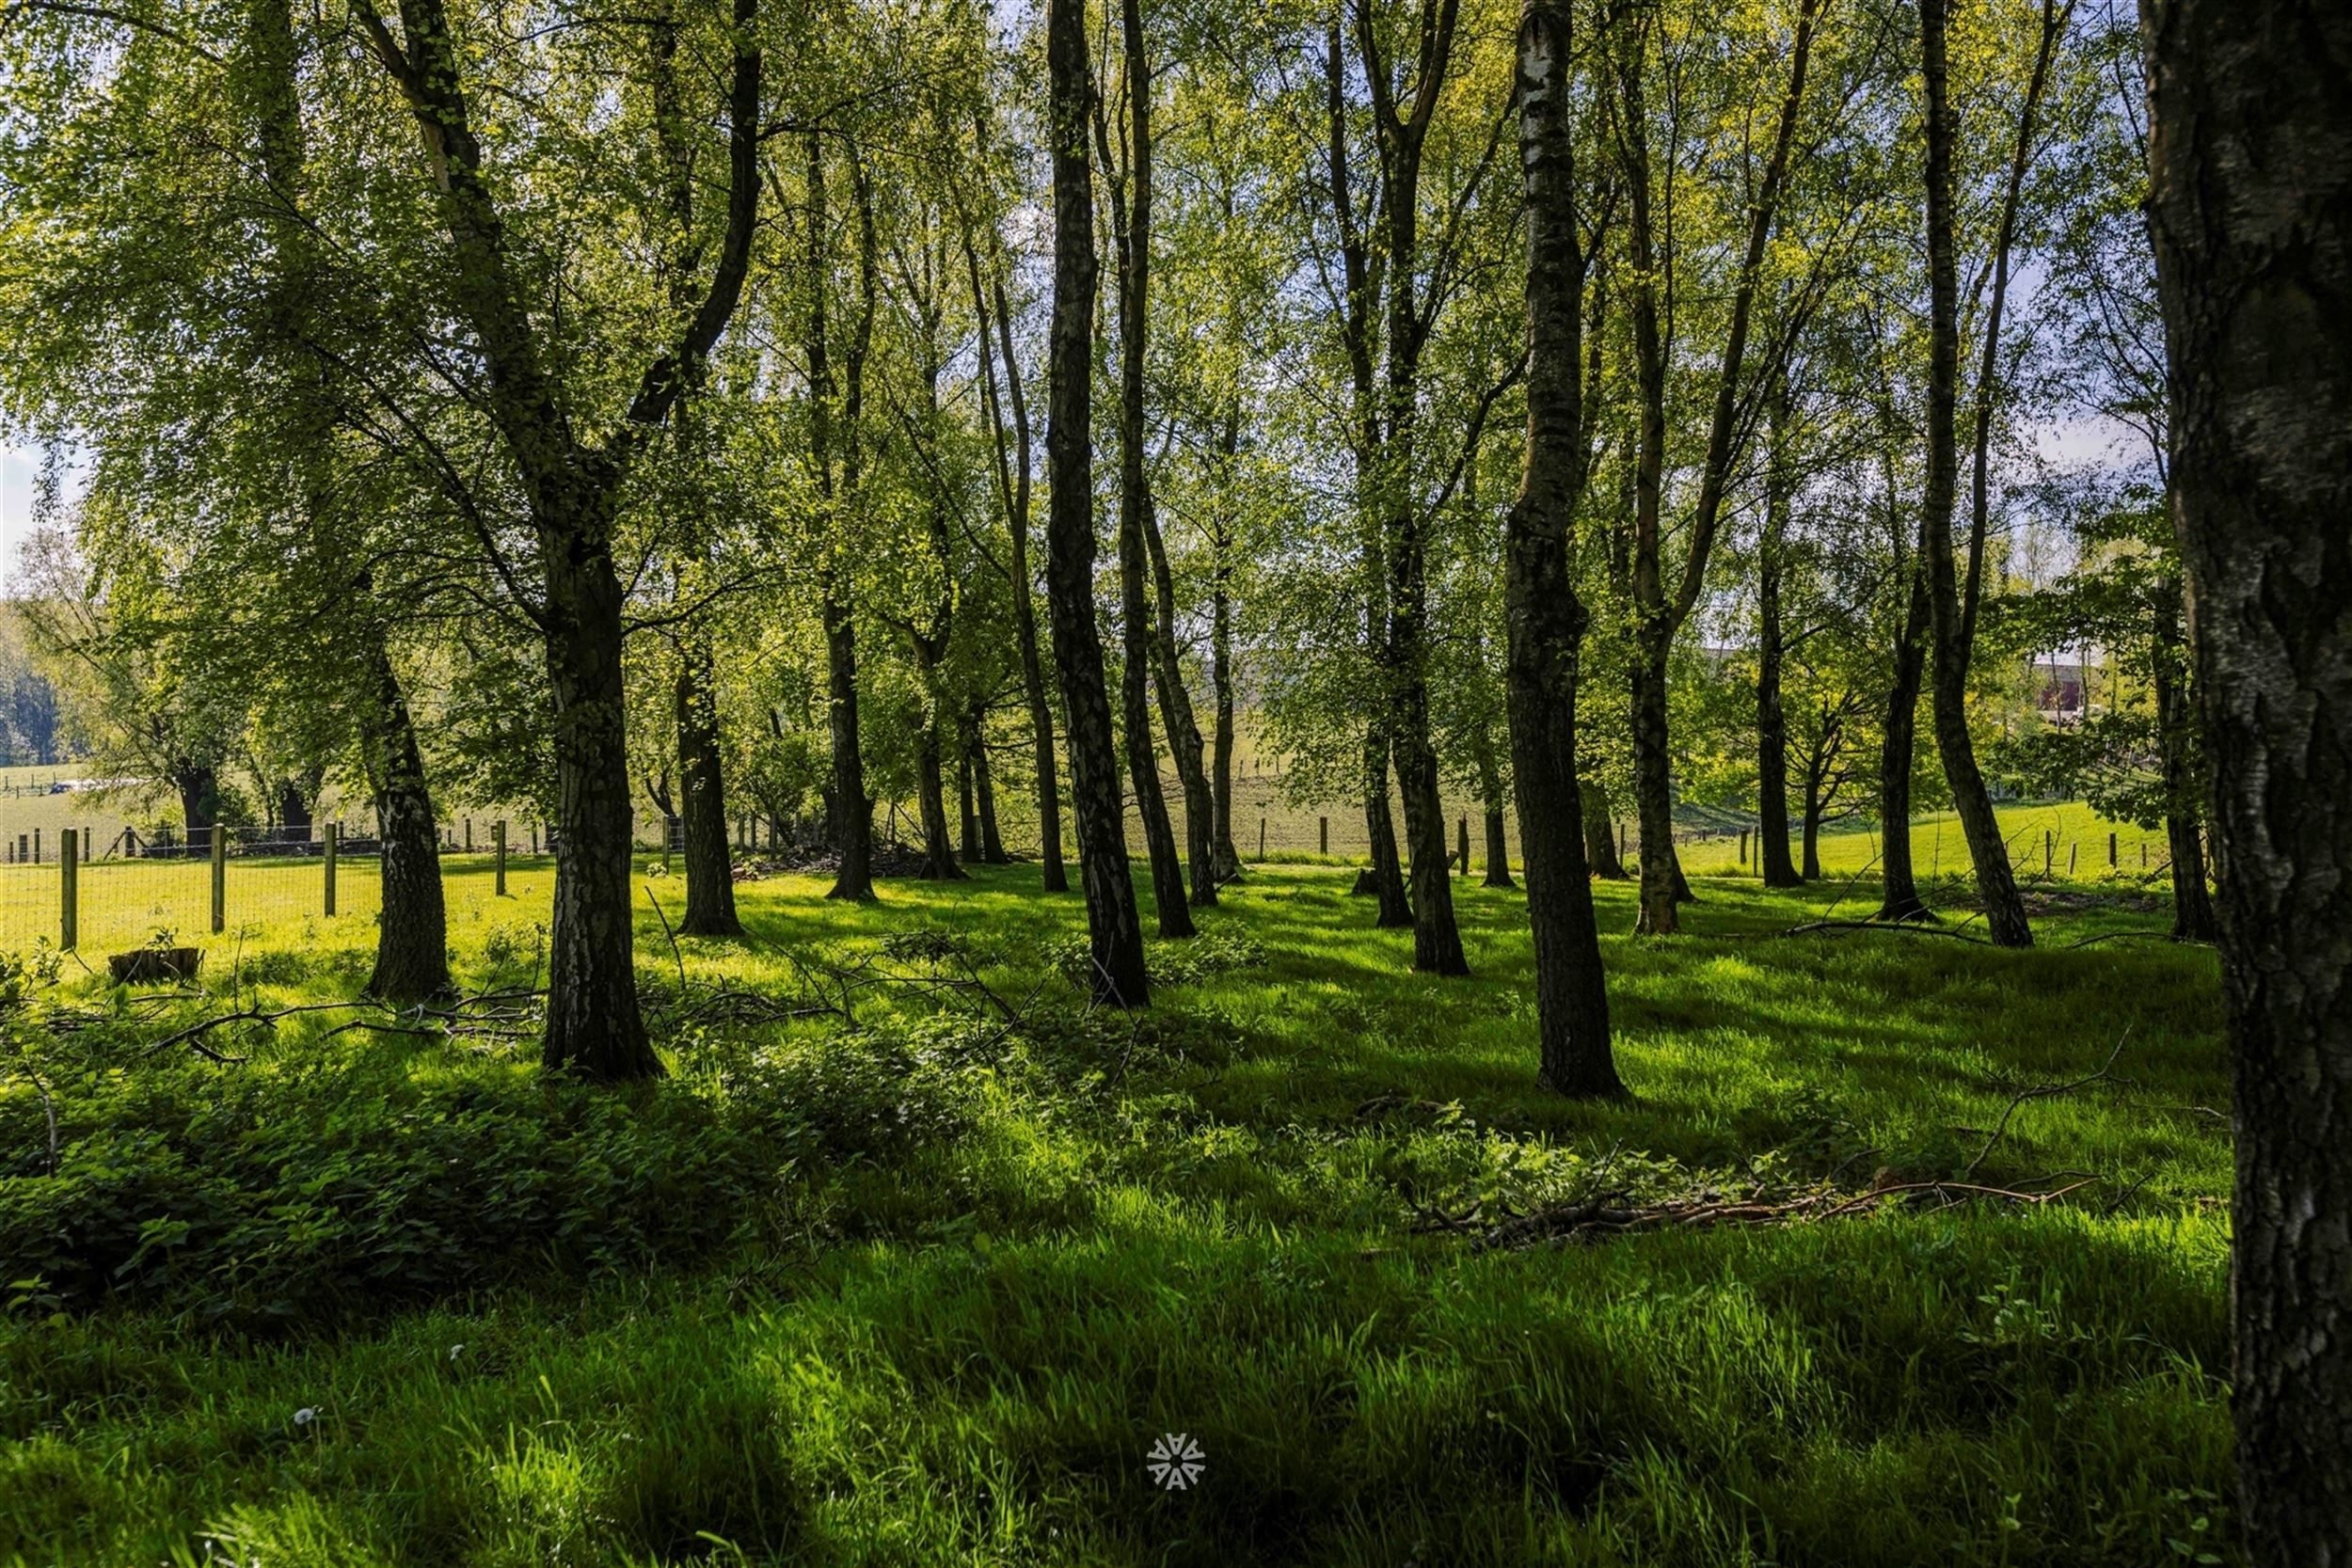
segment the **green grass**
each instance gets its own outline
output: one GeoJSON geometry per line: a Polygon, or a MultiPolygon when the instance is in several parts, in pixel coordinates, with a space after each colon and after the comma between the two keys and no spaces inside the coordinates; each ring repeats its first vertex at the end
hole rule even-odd
{"type": "MultiPolygon", "coordinates": [[[[248,1065],[145,1057],[130,1030],[33,1038],[65,1129],[60,1176],[38,1175],[41,1110],[21,1072],[0,1092],[1,1209],[89,1238],[168,1212],[196,1227],[90,1291],[18,1291],[0,1357],[0,1562],[202,1562],[209,1547],[266,1564],[768,1563],[2115,1563],[2233,1560],[2225,1389],[2228,1145],[2212,1115],[2226,1094],[2214,957],[2159,942],[2063,942],[2165,925],[2129,901],[2066,909],[2026,954],[1898,934],[1777,935],[1839,900],[1836,881],[1782,895],[1702,873],[1684,939],[1633,939],[1629,889],[1598,888],[1628,1103],[1573,1105],[1537,1092],[1522,898],[1458,884],[1470,981],[1409,975],[1409,933],[1379,932],[1328,868],[1262,867],[1204,919],[1207,945],[1153,944],[1158,1003],[1139,1023],[1086,1011],[1054,966],[1084,919],[1017,866],[948,888],[888,882],[879,907],[841,908],[806,877],[743,883],[746,942],[669,942],[640,895],[640,978],[658,1002],[719,982],[790,994],[793,955],[850,964],[912,928],[955,935],[1028,1024],[1009,1031],[987,1002],[898,986],[861,993],[857,1033],[818,1017],[748,1027],[658,1017],[672,1080],[620,1094],[541,1087],[526,1044],[335,1034],[336,1013],[225,1037],[248,1065]],[[2098,1179],[2045,1209],[1982,1206],[1489,1253],[1415,1227],[1415,1214],[1626,1186],[1947,1176],[1970,1164],[2019,1087],[2091,1073],[2122,1041],[2113,1081],[2020,1106],[1979,1180],[2098,1179]],[[1193,1433],[1208,1467],[1189,1492],[1154,1489],[1144,1452],[1163,1431],[1193,1433]],[[157,1149],[122,1141],[126,1122],[170,1148],[172,1182],[142,1185],[157,1149]],[[1358,1114],[1382,1094],[1445,1106],[1358,1114]]],[[[278,1001],[343,996],[366,968],[366,920],[248,923],[213,959],[278,1001]]],[[[525,877],[502,906],[472,872],[453,879],[453,943],[469,982],[525,974],[546,890],[525,877]]]]}

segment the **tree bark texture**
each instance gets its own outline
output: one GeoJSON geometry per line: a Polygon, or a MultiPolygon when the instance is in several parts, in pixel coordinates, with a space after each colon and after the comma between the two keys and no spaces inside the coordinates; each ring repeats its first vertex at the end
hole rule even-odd
{"type": "Polygon", "coordinates": [[[1506,685],[1516,794],[1535,964],[1540,1083],[1566,1096],[1612,1096],[1624,1093],[1613,1061],[1605,986],[1585,854],[1576,757],[1575,707],[1586,611],[1576,592],[1570,546],[1591,459],[1581,377],[1583,255],[1576,193],[1567,80],[1572,51],[1571,7],[1564,0],[1525,0],[1519,17],[1515,90],[1521,170],[1530,213],[1527,265],[1528,423],[1521,486],[1507,517],[1505,555],[1506,685]]]}
{"type": "Polygon", "coordinates": [[[1953,182],[1956,121],[1949,103],[1947,35],[1950,0],[1920,0],[1922,72],[1926,101],[1926,213],[1930,282],[1930,363],[1920,553],[1929,590],[1933,723],[1947,781],[1968,847],[1989,936],[1999,946],[2030,947],[2032,937],[1996,814],[1976,756],[1966,704],[1971,651],[1953,548],[1958,454],[1956,420],[1960,339],[1953,182]]]}
{"type": "Polygon", "coordinates": [[[2196,693],[2212,784],[2224,982],[2234,1080],[2233,1402],[2242,1517],[2250,1560],[2262,1568],[2344,1568],[2352,1561],[2352,9],[2331,0],[2168,0],[2143,8],[2151,98],[2152,223],[2168,345],[2174,510],[2190,585],[2196,693]]]}
{"type": "Polygon", "coordinates": [[[1093,93],[1084,7],[1077,0],[1048,0],[1046,17],[1055,231],[1047,451],[1049,486],[1047,587],[1055,662],[1062,687],[1070,737],[1073,802],[1089,919],[1094,997],[1112,1006],[1141,1006],[1149,997],[1142,937],[1129,870],[1113,731],[1092,590],[1096,550],[1091,491],[1091,339],[1098,275],[1094,245],[1092,180],[1087,142],[1093,93]]]}

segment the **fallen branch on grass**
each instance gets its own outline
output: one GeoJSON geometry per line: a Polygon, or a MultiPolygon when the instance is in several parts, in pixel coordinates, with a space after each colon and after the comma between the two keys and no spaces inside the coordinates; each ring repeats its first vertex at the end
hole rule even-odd
{"type": "Polygon", "coordinates": [[[2067,1083],[2032,1085],[2019,1092],[2010,1101],[1982,1147],[1962,1172],[1963,1177],[1973,1176],[2004,1135],[2014,1114],[2026,1101],[2058,1097],[2110,1078],[2112,1067],[2131,1036],[2131,1028],[2127,1027],[2100,1069],[2086,1076],[2067,1083]]]}
{"type": "MultiPolygon", "coordinates": [[[[1629,1204],[1623,1194],[1612,1194],[1551,1207],[1489,1226],[1478,1232],[1474,1247],[1480,1251],[1600,1240],[1642,1231],[1703,1229],[1724,1226],[1748,1227],[1816,1222],[1871,1212],[1892,1200],[1932,1193],[1946,1209],[1971,1200],[1998,1200],[2024,1207],[2042,1207],[2090,1185],[2095,1177],[2043,1193],[1946,1180],[1888,1183],[1851,1195],[1826,1188],[1777,1200],[1756,1194],[1744,1198],[1688,1197],[1645,1204],[1629,1204]]],[[[1450,1223],[1441,1228],[1470,1230],[1464,1217],[1444,1216],[1450,1223]]]]}
{"type": "Polygon", "coordinates": [[[1805,923],[1790,927],[1781,934],[1791,937],[1814,932],[1857,930],[1900,933],[1947,938],[1980,945],[1996,945],[1988,939],[1970,935],[1961,928],[1920,924],[1915,919],[1908,918],[1899,921],[1862,920],[1822,920],[1805,923]]]}

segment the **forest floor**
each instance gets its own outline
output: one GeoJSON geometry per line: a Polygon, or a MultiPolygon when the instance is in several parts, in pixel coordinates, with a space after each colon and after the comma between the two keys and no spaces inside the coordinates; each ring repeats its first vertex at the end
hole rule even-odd
{"type": "MultiPolygon", "coordinates": [[[[643,906],[639,965],[671,1079],[623,1092],[546,1084],[517,1001],[493,996],[454,1020],[324,1009],[153,1044],[207,1017],[349,998],[368,968],[365,922],[285,921],[247,930],[201,996],[146,1003],[72,980],[14,1002],[0,1108],[0,1562],[118,1564],[1178,1563],[2131,1564],[2237,1561],[2228,1507],[2226,1084],[2215,955],[2162,941],[2163,904],[2121,889],[2055,900],[2025,954],[1914,934],[1786,931],[1828,911],[1865,913],[1876,890],[1834,879],[1788,895],[1702,874],[1684,938],[1634,939],[1628,886],[1598,886],[1625,1103],[1566,1103],[1537,1090],[1522,895],[1457,883],[1472,979],[1411,976],[1409,933],[1378,931],[1332,869],[1254,867],[1189,943],[1154,942],[1155,1006],[1134,1019],[1088,1009],[1068,976],[1084,912],[1017,865],[948,886],[886,882],[878,906],[843,908],[801,876],[742,883],[744,942],[678,941],[643,906]],[[1553,1243],[1513,1215],[1644,1217],[1553,1243]],[[1146,1466],[1174,1434],[1202,1467],[1173,1488],[1146,1466]],[[1787,1216],[1738,1224],[1748,1198],[1787,1216]]],[[[462,980],[477,993],[536,984],[536,930],[471,876],[454,884],[462,980]]]]}

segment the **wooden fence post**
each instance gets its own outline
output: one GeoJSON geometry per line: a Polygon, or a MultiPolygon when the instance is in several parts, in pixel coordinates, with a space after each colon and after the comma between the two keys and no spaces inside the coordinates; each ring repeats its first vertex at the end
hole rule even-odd
{"type": "Polygon", "coordinates": [[[1318,817],[1319,827],[1319,853],[1325,856],[1329,855],[1329,821],[1327,816],[1318,817]]]}
{"type": "Polygon", "coordinates": [[[2070,844],[2069,871],[2070,877],[2075,876],[2077,867],[2077,860],[2079,848],[2079,841],[2070,844]]]}
{"type": "Polygon", "coordinates": [[[2119,834],[2115,832],[2111,831],[2108,835],[2108,862],[2110,868],[2116,867],[2118,863],[2119,834]]]}
{"type": "Polygon", "coordinates": [[[1743,866],[1748,863],[1748,831],[1743,828],[1740,832],[1738,852],[1740,864],[1743,866]]]}
{"type": "Polygon", "coordinates": [[[337,877],[340,842],[340,823],[329,823],[326,826],[323,844],[324,885],[324,913],[332,918],[337,912],[337,877]]]}
{"type": "Polygon", "coordinates": [[[501,897],[507,896],[506,872],[507,868],[507,824],[502,818],[494,823],[492,828],[495,857],[495,895],[501,897]]]}
{"type": "Polygon", "coordinates": [[[69,828],[61,831],[60,888],[60,949],[66,951],[74,950],[78,941],[78,899],[79,835],[76,830],[69,828]]]}
{"type": "Polygon", "coordinates": [[[1470,839],[1467,816],[1457,817],[1457,851],[1460,863],[1460,874],[1466,878],[1470,872],[1470,839]]]}
{"type": "Polygon", "coordinates": [[[227,829],[224,825],[215,824],[209,830],[211,845],[211,930],[217,935],[225,929],[226,901],[227,829]]]}
{"type": "Polygon", "coordinates": [[[2044,873],[2046,878],[2052,873],[2054,861],[2055,834],[2053,831],[2045,830],[2045,861],[2044,873]]]}
{"type": "Polygon", "coordinates": [[[1262,863],[1264,860],[1266,831],[1266,817],[1262,815],[1261,819],[1257,860],[1262,863]]]}

